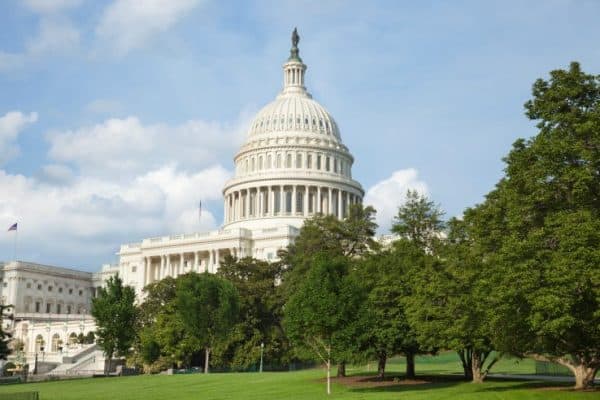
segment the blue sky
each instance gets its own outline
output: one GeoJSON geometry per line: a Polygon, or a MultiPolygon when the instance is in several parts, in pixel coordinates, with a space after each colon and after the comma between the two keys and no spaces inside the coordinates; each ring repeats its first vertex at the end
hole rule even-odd
{"type": "MultiPolygon", "coordinates": [[[[20,222],[17,258],[95,271],[104,262],[115,262],[118,245],[150,236],[217,228],[223,217],[219,191],[232,172],[232,158],[254,113],[276,96],[282,84],[281,66],[288,54],[290,31],[299,27],[301,56],[307,65],[307,89],[336,117],[343,139],[355,156],[354,175],[368,193],[366,200],[378,206],[383,233],[408,187],[425,191],[452,216],[480,201],[502,175],[502,159],[516,138],[535,135],[534,125],[522,112],[534,80],[577,60],[588,73],[600,72],[599,24],[600,3],[593,1],[497,1],[414,2],[290,1],[131,0],[113,1],[68,0],[3,1],[0,20],[0,227],[20,222]],[[196,219],[198,199],[206,205],[202,222],[196,219]]],[[[7,232],[0,236],[0,259],[13,259],[13,236],[7,232]]]]}

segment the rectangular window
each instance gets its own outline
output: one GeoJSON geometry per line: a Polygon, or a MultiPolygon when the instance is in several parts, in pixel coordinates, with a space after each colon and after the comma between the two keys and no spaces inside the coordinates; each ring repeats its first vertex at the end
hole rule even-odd
{"type": "Polygon", "coordinates": [[[46,313],[50,313],[51,311],[51,303],[47,303],[46,306],[46,313]]]}
{"type": "Polygon", "coordinates": [[[297,192],[296,197],[296,212],[299,213],[303,213],[303,205],[304,193],[302,192],[297,192]]]}
{"type": "Polygon", "coordinates": [[[280,192],[279,190],[275,190],[274,193],[274,211],[276,214],[280,212],[281,210],[281,197],[280,192]]]}
{"type": "Polygon", "coordinates": [[[57,314],[60,314],[61,312],[61,304],[57,304],[56,311],[57,314]]]}
{"type": "Polygon", "coordinates": [[[317,160],[316,160],[317,162],[316,169],[321,170],[321,155],[317,155],[317,160]]]}
{"type": "Polygon", "coordinates": [[[334,173],[337,173],[338,171],[338,160],[334,158],[334,162],[333,165],[334,169],[334,173]]]}
{"type": "Polygon", "coordinates": [[[287,213],[291,213],[292,209],[292,193],[291,191],[287,191],[286,193],[285,191],[285,200],[286,198],[285,211],[287,213]]]}
{"type": "Polygon", "coordinates": [[[325,166],[326,171],[330,171],[330,157],[326,157],[326,161],[325,166]]]}
{"type": "Polygon", "coordinates": [[[67,305],[67,314],[71,314],[72,310],[72,309],[71,305],[67,305]]]}
{"type": "Polygon", "coordinates": [[[41,309],[41,305],[40,302],[36,302],[35,305],[35,312],[38,313],[39,313],[41,309]]]}
{"type": "Polygon", "coordinates": [[[313,155],[309,154],[307,156],[307,168],[310,169],[312,168],[312,156],[313,155]]]}
{"type": "Polygon", "coordinates": [[[302,154],[298,153],[296,156],[296,168],[302,168],[302,154]]]}

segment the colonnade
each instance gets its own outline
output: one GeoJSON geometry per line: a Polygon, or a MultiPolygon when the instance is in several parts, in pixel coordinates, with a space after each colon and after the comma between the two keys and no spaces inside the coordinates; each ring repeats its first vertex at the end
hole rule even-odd
{"type": "Polygon", "coordinates": [[[207,271],[213,273],[217,271],[220,265],[221,260],[227,255],[235,257],[243,257],[251,254],[251,250],[242,248],[230,248],[220,249],[212,249],[199,251],[185,252],[144,257],[143,265],[144,271],[143,286],[162,279],[168,276],[175,277],[193,271],[198,273],[207,271]]]}
{"type": "Polygon", "coordinates": [[[337,188],[305,185],[268,185],[231,191],[225,195],[225,222],[229,223],[243,219],[273,216],[299,216],[308,217],[316,213],[331,214],[341,219],[346,216],[350,205],[361,202],[361,196],[354,193],[337,188]]]}

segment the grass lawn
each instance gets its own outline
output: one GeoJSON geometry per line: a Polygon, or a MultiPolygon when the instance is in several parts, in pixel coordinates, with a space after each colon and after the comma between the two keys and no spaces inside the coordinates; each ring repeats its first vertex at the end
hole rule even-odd
{"type": "MultiPolygon", "coordinates": [[[[119,400],[124,399],[140,400],[189,399],[307,399],[404,399],[408,400],[467,399],[541,399],[545,400],[560,399],[600,399],[600,391],[576,393],[552,383],[492,380],[480,385],[462,382],[448,373],[460,372],[460,367],[450,353],[435,357],[423,357],[417,360],[417,371],[428,382],[409,384],[389,382],[387,386],[370,386],[364,383],[344,384],[334,381],[333,393],[329,398],[325,393],[324,371],[318,369],[294,372],[262,373],[240,373],[177,375],[171,376],[162,375],[113,378],[100,378],[0,386],[0,394],[23,391],[40,391],[40,400],[99,399],[119,400]]],[[[524,362],[515,365],[513,361],[508,360],[499,366],[498,372],[532,373],[534,363],[524,362]]],[[[394,375],[403,368],[403,361],[394,359],[390,365],[390,374],[394,375]]],[[[352,368],[347,371],[355,375],[369,374],[366,369],[352,368]]]]}

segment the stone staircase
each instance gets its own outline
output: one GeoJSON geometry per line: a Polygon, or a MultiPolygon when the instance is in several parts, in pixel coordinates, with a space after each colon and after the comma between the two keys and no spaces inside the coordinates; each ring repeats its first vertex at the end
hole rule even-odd
{"type": "Polygon", "coordinates": [[[63,357],[63,363],[59,364],[57,367],[47,373],[47,375],[58,376],[69,376],[73,375],[90,376],[96,374],[100,374],[104,372],[104,366],[105,358],[103,353],[97,345],[93,345],[77,354],[72,356],[63,357]]]}

